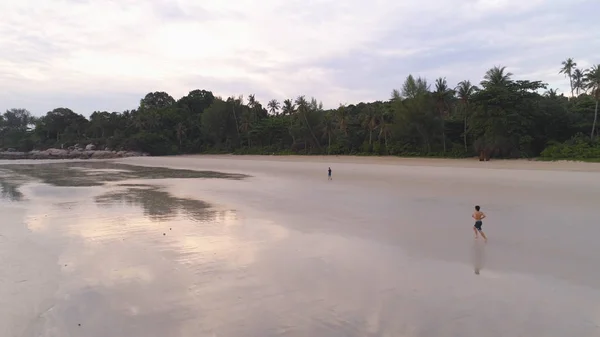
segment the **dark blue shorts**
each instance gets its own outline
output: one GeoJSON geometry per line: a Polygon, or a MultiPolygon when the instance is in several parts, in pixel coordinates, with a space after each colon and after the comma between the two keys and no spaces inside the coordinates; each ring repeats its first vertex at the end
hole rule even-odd
{"type": "Polygon", "coordinates": [[[474,225],[475,228],[479,231],[483,230],[482,229],[482,221],[478,220],[480,221],[476,221],[474,225]]]}

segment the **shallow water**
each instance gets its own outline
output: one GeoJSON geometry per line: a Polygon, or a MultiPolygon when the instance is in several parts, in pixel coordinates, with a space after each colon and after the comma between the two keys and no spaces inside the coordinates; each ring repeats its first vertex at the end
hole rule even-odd
{"type": "Polygon", "coordinates": [[[391,168],[363,165],[335,165],[333,182],[328,182],[321,164],[243,163],[233,160],[139,158],[127,162],[142,165],[167,165],[213,172],[202,177],[188,171],[137,169],[144,175],[122,175],[135,168],[103,164],[66,170],[64,166],[42,166],[18,170],[2,168],[0,210],[4,216],[0,239],[0,328],[8,336],[524,336],[598,336],[600,332],[600,251],[593,240],[600,232],[594,223],[599,192],[578,173],[566,172],[513,177],[515,173],[474,171],[478,186],[465,185],[464,172],[447,169],[439,177],[424,168],[391,168]],[[470,212],[474,202],[481,203],[488,215],[483,227],[491,241],[486,245],[472,239],[470,212]],[[222,174],[216,172],[245,173],[253,177],[222,174]],[[488,173],[496,179],[483,184],[488,173]]]}

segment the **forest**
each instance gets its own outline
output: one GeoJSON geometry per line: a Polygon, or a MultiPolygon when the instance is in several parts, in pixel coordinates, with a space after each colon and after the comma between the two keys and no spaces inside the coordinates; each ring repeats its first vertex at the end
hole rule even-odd
{"type": "Polygon", "coordinates": [[[252,95],[221,98],[206,90],[194,90],[177,100],[165,92],[152,92],[143,97],[136,109],[119,112],[95,111],[88,118],[65,107],[57,108],[40,117],[34,116],[25,109],[10,109],[0,116],[0,148],[11,151],[26,151],[68,147],[77,144],[93,144],[100,148],[140,151],[153,155],[166,155],[200,153],[269,154],[391,155],[396,156],[477,157],[482,160],[493,158],[522,158],[600,160],[600,143],[597,139],[597,118],[600,95],[600,64],[587,69],[579,69],[573,59],[569,58],[556,70],[570,79],[570,91],[566,96],[539,80],[517,80],[504,66],[494,66],[486,72],[479,83],[471,83],[468,79],[453,85],[441,77],[430,83],[426,78],[409,75],[400,87],[392,90],[388,100],[342,105],[334,109],[325,109],[317,99],[300,96],[279,101],[274,99],[263,104],[252,95]]]}

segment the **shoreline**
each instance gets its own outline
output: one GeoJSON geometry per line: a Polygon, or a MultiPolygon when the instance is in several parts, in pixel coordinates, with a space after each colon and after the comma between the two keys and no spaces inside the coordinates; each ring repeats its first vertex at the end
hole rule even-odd
{"type": "Polygon", "coordinates": [[[325,165],[340,164],[353,164],[399,166],[445,167],[454,168],[475,168],[521,170],[562,171],[585,172],[600,172],[600,163],[586,161],[564,160],[512,159],[495,159],[488,161],[479,161],[477,157],[463,158],[376,156],[344,155],[267,155],[237,154],[187,154],[164,156],[150,156],[144,153],[129,151],[107,151],[103,150],[73,151],[53,149],[43,151],[34,151],[26,153],[20,152],[0,152],[0,160],[11,162],[19,162],[24,160],[37,162],[75,160],[100,160],[117,161],[128,158],[144,157],[169,160],[171,158],[231,160],[300,163],[321,163],[325,165]]]}
{"type": "Polygon", "coordinates": [[[351,164],[357,164],[411,166],[443,167],[466,168],[508,169],[519,170],[570,171],[593,172],[600,172],[600,165],[594,162],[574,161],[564,160],[550,161],[530,159],[498,159],[485,162],[479,161],[477,157],[469,158],[438,158],[416,157],[374,156],[332,155],[247,155],[225,154],[190,154],[186,155],[166,156],[161,158],[180,158],[217,159],[248,160],[279,162],[297,162],[334,164],[338,163],[351,164]]]}

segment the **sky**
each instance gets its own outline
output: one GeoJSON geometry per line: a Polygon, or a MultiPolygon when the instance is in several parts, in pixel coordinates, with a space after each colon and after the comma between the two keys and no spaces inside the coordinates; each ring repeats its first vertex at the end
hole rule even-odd
{"type": "Polygon", "coordinates": [[[393,88],[400,88],[408,74],[425,77],[432,83],[439,77],[446,77],[450,86],[467,79],[479,84],[486,70],[494,66],[506,66],[516,79],[542,80],[567,95],[570,83],[559,71],[563,60],[571,56],[582,69],[600,63],[600,0],[259,0],[143,0],[0,0],[0,111],[12,108],[24,108],[39,116],[57,107],[67,107],[88,117],[94,111],[120,111],[136,108],[145,93],[164,90],[177,99],[196,89],[209,90],[222,97],[254,94],[264,106],[272,98],[280,101],[300,95],[317,98],[328,108],[365,101],[388,100],[393,88]]]}

